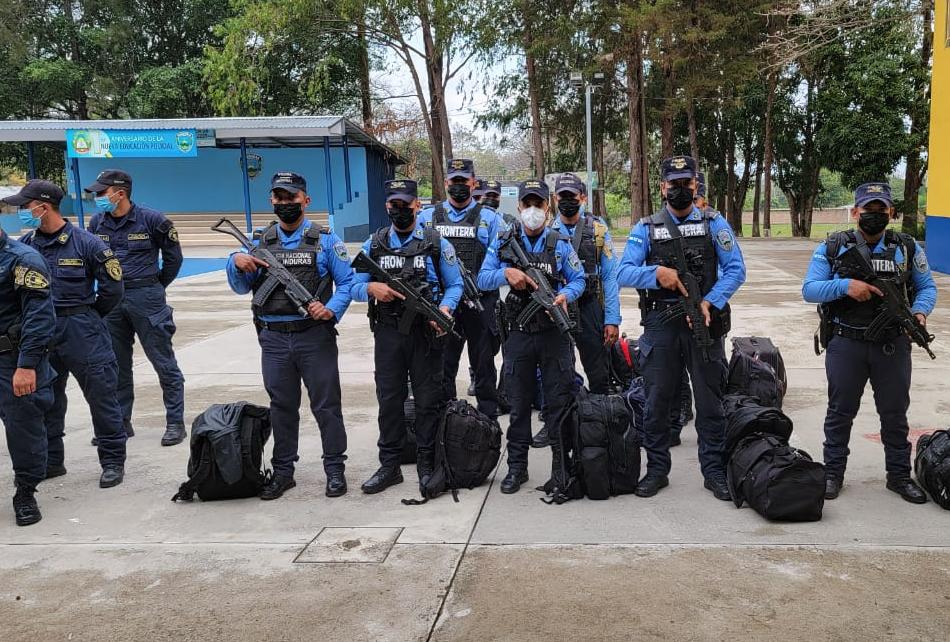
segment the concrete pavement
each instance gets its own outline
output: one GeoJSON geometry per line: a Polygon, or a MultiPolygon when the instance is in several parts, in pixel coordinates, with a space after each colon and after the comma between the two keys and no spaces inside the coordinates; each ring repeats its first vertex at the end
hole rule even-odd
{"type": "MultiPolygon", "coordinates": [[[[275,503],[254,500],[176,505],[168,501],[184,478],[188,446],[160,447],[163,413],[156,377],[142,355],[136,362],[137,402],[125,484],[100,491],[88,411],[74,386],[67,424],[67,476],[43,483],[38,494],[45,520],[30,528],[16,528],[9,507],[0,511],[0,618],[3,640],[303,640],[542,640],[556,636],[587,640],[666,639],[946,639],[950,624],[950,514],[933,504],[913,507],[884,489],[883,454],[869,390],[854,429],[848,478],[840,499],[827,503],[823,521],[809,524],[771,524],[752,511],[714,500],[700,485],[694,430],[686,428],[683,446],[674,449],[671,487],[648,501],[631,496],[547,507],[532,487],[545,479],[550,457],[544,451],[531,451],[531,482],[519,495],[502,496],[493,484],[418,506],[403,506],[398,499],[416,495],[415,471],[406,466],[406,483],[374,497],[360,494],[358,485],[376,469],[376,411],[371,338],[362,304],[354,304],[339,327],[345,418],[349,436],[348,496],[324,498],[319,436],[312,416],[304,409],[296,487],[275,503]]],[[[742,245],[749,264],[749,281],[733,302],[733,335],[770,335],[783,351],[791,380],[785,408],[795,422],[793,443],[820,459],[825,382],[822,359],[812,353],[815,310],[801,301],[800,286],[813,242],[746,240],[742,245]]],[[[179,328],[175,343],[185,378],[188,420],[212,404],[243,399],[266,404],[248,299],[231,295],[220,272],[183,279],[168,290],[179,328]]],[[[950,366],[949,277],[939,276],[942,301],[931,322],[938,362],[916,349],[911,426],[918,431],[944,427],[950,366]]],[[[636,292],[623,290],[624,331],[639,334],[636,292]]],[[[220,256],[216,247],[196,256],[220,256]]],[[[4,451],[0,466],[10,468],[4,451]]]]}

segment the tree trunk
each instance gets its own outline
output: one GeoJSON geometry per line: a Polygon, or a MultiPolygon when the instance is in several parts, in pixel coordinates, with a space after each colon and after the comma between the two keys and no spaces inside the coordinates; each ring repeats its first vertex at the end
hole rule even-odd
{"type": "Polygon", "coordinates": [[[689,139],[691,155],[698,163],[700,159],[700,153],[699,149],[697,127],[694,100],[690,97],[687,101],[687,114],[689,139]]]}
{"type": "Polygon", "coordinates": [[[364,129],[372,132],[373,124],[372,99],[370,85],[370,72],[368,46],[366,38],[364,21],[360,20],[357,25],[357,31],[359,43],[359,58],[358,63],[360,78],[360,90],[362,121],[364,129]]]}
{"type": "Polygon", "coordinates": [[[912,109],[910,130],[911,138],[911,147],[907,153],[903,202],[903,214],[902,231],[918,237],[920,230],[918,196],[926,171],[926,166],[921,167],[921,153],[927,143],[926,136],[930,102],[930,91],[929,74],[925,73],[930,66],[933,44],[932,24],[933,20],[933,3],[929,0],[923,0],[922,7],[923,39],[921,49],[920,61],[922,72],[917,74],[914,83],[916,100],[912,109]]]}
{"type": "Polygon", "coordinates": [[[735,155],[735,144],[730,131],[726,137],[727,144],[726,149],[726,199],[725,203],[726,207],[727,218],[733,230],[737,235],[741,235],[741,219],[737,222],[735,216],[736,208],[734,203],[736,194],[735,155]]]}
{"type": "MultiPolygon", "coordinates": [[[[68,24],[68,33],[70,48],[70,60],[78,66],[81,66],[83,61],[81,51],[79,44],[78,29],[75,23],[72,0],[62,0],[61,7],[63,13],[63,17],[68,24]]],[[[85,82],[78,88],[78,93],[75,97],[76,103],[76,107],[72,117],[81,120],[89,119],[88,100],[85,87],[85,82]]]]}
{"type": "Polygon", "coordinates": [[[664,98],[662,111],[661,132],[661,154],[663,158],[668,158],[674,155],[673,138],[674,112],[673,97],[675,93],[672,64],[666,59],[663,64],[664,92],[664,98]]]}
{"type": "Polygon", "coordinates": [[[761,237],[760,222],[761,193],[762,191],[762,179],[763,175],[762,150],[760,146],[756,167],[753,206],[752,237],[761,237]]]}
{"type": "Polygon", "coordinates": [[[535,56],[531,51],[530,29],[526,29],[525,45],[526,63],[526,73],[527,77],[530,108],[534,169],[536,178],[543,179],[545,173],[544,152],[542,136],[540,106],[540,91],[536,68],[535,56]]]}
{"type": "Polygon", "coordinates": [[[646,143],[646,113],[645,115],[643,64],[641,34],[637,33],[632,39],[634,43],[628,60],[626,73],[628,105],[629,137],[631,226],[635,225],[640,219],[651,214],[651,208],[646,143]]]}
{"type": "Polygon", "coordinates": [[[772,126],[775,97],[777,86],[777,76],[775,70],[769,70],[767,84],[767,98],[763,139],[764,141],[763,164],[763,226],[767,237],[771,235],[771,231],[772,172],[773,158],[773,135],[772,126]]]}

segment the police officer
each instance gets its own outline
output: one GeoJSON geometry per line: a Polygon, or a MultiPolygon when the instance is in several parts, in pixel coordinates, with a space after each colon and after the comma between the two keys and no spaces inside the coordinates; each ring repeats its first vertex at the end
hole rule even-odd
{"type": "MultiPolygon", "coordinates": [[[[542,179],[530,179],[519,185],[519,209],[522,222],[521,227],[503,232],[489,250],[478,277],[478,286],[484,290],[495,290],[507,283],[511,288],[505,303],[509,330],[505,348],[504,372],[511,406],[508,434],[508,471],[500,486],[501,492],[507,494],[516,493],[528,479],[528,450],[532,440],[531,423],[531,404],[535,394],[536,369],[540,367],[546,413],[557,418],[570,399],[574,369],[571,338],[560,332],[548,315],[542,310],[523,326],[516,321],[530,299],[528,294],[538,286],[524,271],[512,266],[508,244],[519,242],[532,266],[541,270],[557,294],[555,303],[564,307],[578,299],[584,291],[585,275],[580,259],[568,240],[547,226],[549,207],[549,188],[542,179]]],[[[553,458],[556,466],[559,454],[557,434],[551,434],[553,458]]]]}
{"type": "Polygon", "coordinates": [[[518,220],[514,215],[504,212],[500,209],[501,185],[499,181],[491,179],[485,181],[484,194],[480,202],[486,207],[491,209],[501,216],[506,225],[510,227],[514,225],[518,220]]]}
{"type": "MultiPolygon", "coordinates": [[[[41,255],[29,246],[12,239],[0,228],[0,418],[3,422],[8,449],[14,472],[15,493],[13,505],[17,526],[26,526],[38,522],[42,517],[34,495],[37,485],[46,477],[47,443],[43,416],[53,404],[52,381],[55,375],[49,364],[47,351],[55,332],[55,314],[51,295],[48,269],[41,255]]],[[[34,210],[42,209],[44,201],[33,198],[21,203],[20,220],[32,220],[34,210]]],[[[41,192],[40,196],[54,197],[52,192],[41,192]]]]}
{"type": "Polygon", "coordinates": [[[578,320],[574,336],[587,379],[588,388],[592,393],[607,394],[609,386],[609,349],[618,339],[621,319],[617,273],[618,260],[614,255],[611,236],[603,220],[586,212],[587,195],[583,182],[575,174],[565,173],[559,176],[555,184],[555,200],[558,216],[551,225],[552,229],[569,238],[584,267],[586,286],[583,294],[576,303],[578,320]]]}
{"type": "Polygon", "coordinates": [[[886,229],[895,212],[890,187],[887,183],[868,183],[857,187],[852,215],[857,222],[857,229],[831,234],[815,251],[803,284],[803,296],[806,301],[821,304],[822,316],[829,325],[825,364],[828,383],[828,408],[824,425],[824,459],[826,470],[826,499],[836,499],[841,489],[847,464],[849,438],[866,384],[870,380],[880,421],[887,476],[886,487],[911,503],[926,503],[926,495],[911,478],[911,452],[906,414],[910,401],[911,363],[911,341],[896,324],[886,328],[877,340],[866,339],[865,331],[878,314],[882,291],[857,277],[838,258],[854,246],[873,268],[877,278],[894,284],[922,325],[936,305],[937,289],[924,251],[911,236],[886,229]]]}
{"type": "MultiPolygon", "coordinates": [[[[476,183],[472,161],[468,159],[453,159],[448,162],[446,184],[449,199],[419,213],[420,224],[435,229],[452,244],[464,267],[474,279],[480,269],[488,248],[506,227],[501,217],[489,208],[477,203],[472,196],[476,183]]],[[[456,329],[461,339],[450,337],[446,344],[443,382],[446,400],[456,397],[456,378],[462,351],[467,341],[469,360],[474,370],[474,379],[478,410],[494,419],[498,416],[495,358],[500,346],[495,319],[495,303],[499,295],[496,288],[483,291],[479,297],[483,308],[480,312],[471,301],[464,301],[455,311],[456,329]]]]}
{"type": "Polygon", "coordinates": [[[698,185],[695,160],[687,156],[677,156],[663,160],[661,168],[661,190],[666,202],[661,211],[640,221],[630,233],[617,278],[622,286],[639,288],[643,331],[639,341],[645,384],[644,446],[648,454],[647,470],[636,491],[639,497],[651,497],[667,485],[670,466],[670,413],[679,401],[677,393],[683,365],[688,369],[696,394],[699,458],[705,486],[717,499],[730,500],[730,494],[726,483],[724,437],[726,425],[722,401],[727,368],[723,338],[729,329],[728,301],[746,279],[744,261],[729,224],[716,213],[701,212],[692,200],[698,185]],[[666,312],[687,294],[676,268],[676,243],[681,243],[687,259],[687,270],[696,277],[703,295],[701,306],[713,343],[703,356],[685,316],[669,318],[666,312]]]}
{"type": "Polygon", "coordinates": [[[320,430],[326,479],[326,497],[338,497],[348,492],[344,471],[347,442],[342,413],[336,325],[350,304],[349,288],[353,277],[345,245],[335,233],[305,219],[305,209],[311,202],[305,179],[294,172],[278,172],[272,178],[271,202],[278,221],[255,233],[256,242],[269,250],[318,300],[309,305],[307,316],[303,316],[281,286],[269,282],[266,263],[243,252],[232,253],[227,265],[228,283],[237,294],[273,290],[264,299],[255,301],[252,308],[262,354],[262,369],[264,384],[270,398],[270,415],[274,438],[272,461],[274,475],[260,494],[261,500],[274,500],[295,486],[294,474],[298,453],[301,380],[307,389],[311,409],[320,430]]]}
{"type": "Polygon", "coordinates": [[[43,256],[52,275],[52,296],[56,314],[56,329],[50,352],[50,364],[57,373],[52,385],[55,402],[45,416],[45,426],[48,445],[46,479],[65,475],[63,439],[67,406],[66,384],[70,373],[74,376],[89,405],[102,469],[99,485],[103,488],[116,486],[123,481],[126,455],[126,437],[121,410],[116,396],[117,365],[108,329],[103,318],[123,298],[122,271],[118,260],[102,240],[65,220],[58,210],[65,193],[55,184],[42,180],[32,180],[16,196],[6,198],[5,203],[29,205],[33,215],[23,225],[31,230],[19,240],[35,248],[43,256]]]}
{"type": "MultiPolygon", "coordinates": [[[[356,273],[350,294],[355,301],[369,301],[370,326],[374,334],[375,378],[379,411],[379,469],[361,486],[364,493],[375,494],[404,480],[399,466],[405,432],[404,403],[408,395],[407,377],[411,383],[416,413],[417,468],[420,484],[424,484],[433,469],[435,433],[443,399],[443,345],[445,338],[438,336],[434,325],[417,318],[407,335],[399,332],[398,325],[406,310],[397,291],[363,273],[356,273]]],[[[453,246],[434,229],[423,227],[417,216],[421,205],[417,196],[417,183],[411,180],[393,180],[385,183],[387,212],[392,224],[379,229],[364,243],[362,250],[390,274],[402,278],[437,304],[445,315],[451,316],[459,304],[463,293],[462,277],[453,246]]]]}
{"type": "Polygon", "coordinates": [[[476,203],[480,203],[485,193],[487,181],[483,179],[476,177],[475,182],[475,186],[471,193],[472,198],[476,203]]]}
{"type": "Polygon", "coordinates": [[[161,440],[162,446],[171,446],[182,442],[186,436],[184,421],[184,378],[178,366],[172,344],[172,338],[176,329],[171,308],[166,301],[166,289],[176,277],[184,261],[177,232],[170,220],[158,211],[131,202],[132,178],[122,170],[103,170],[85,191],[95,194],[95,202],[99,211],[91,217],[87,229],[98,236],[113,250],[123,269],[125,292],[121,302],[106,317],[119,367],[118,395],[128,436],[134,435],[131,419],[134,396],[132,365],[133,346],[136,335],[156,372],[162,389],[166,414],[166,430],[161,440]]]}

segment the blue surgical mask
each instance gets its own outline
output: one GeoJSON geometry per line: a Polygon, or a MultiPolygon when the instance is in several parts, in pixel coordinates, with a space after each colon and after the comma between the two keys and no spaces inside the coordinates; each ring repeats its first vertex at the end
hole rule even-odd
{"type": "Polygon", "coordinates": [[[18,217],[23,228],[30,229],[37,229],[41,223],[41,217],[35,217],[32,210],[37,208],[32,208],[30,209],[22,209],[18,210],[18,217]]]}
{"type": "Polygon", "coordinates": [[[102,196],[96,196],[94,200],[97,208],[104,212],[110,213],[114,211],[116,207],[115,203],[111,201],[110,197],[107,194],[102,196]]]}

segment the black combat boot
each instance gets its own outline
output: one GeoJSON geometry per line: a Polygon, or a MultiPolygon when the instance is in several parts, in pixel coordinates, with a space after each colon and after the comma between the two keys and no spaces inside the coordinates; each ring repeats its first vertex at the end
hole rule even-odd
{"type": "Polygon", "coordinates": [[[363,483],[361,488],[364,493],[369,494],[373,494],[381,492],[391,486],[402,483],[404,480],[399,466],[381,466],[373,475],[370,479],[363,483]]]}
{"type": "Polygon", "coordinates": [[[42,516],[35,498],[35,487],[30,486],[23,484],[16,484],[16,492],[13,498],[13,505],[17,526],[26,526],[34,524],[41,520],[42,516]]]}

